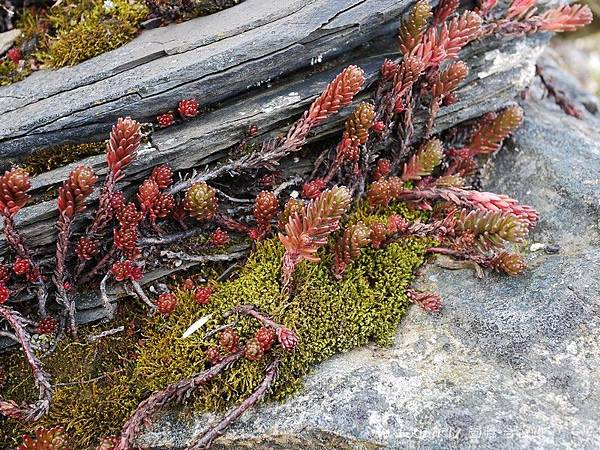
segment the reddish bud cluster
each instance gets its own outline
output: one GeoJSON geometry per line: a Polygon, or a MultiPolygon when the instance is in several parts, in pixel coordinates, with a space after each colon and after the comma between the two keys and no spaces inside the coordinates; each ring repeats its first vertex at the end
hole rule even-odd
{"type": "Polygon", "coordinates": [[[88,261],[94,258],[98,253],[98,242],[85,236],[80,238],[75,247],[75,252],[80,260],[88,261]]]}
{"type": "Polygon", "coordinates": [[[244,347],[244,351],[243,353],[245,358],[251,361],[256,361],[262,358],[264,354],[264,351],[259,341],[255,338],[250,338],[246,343],[244,347]]]}
{"type": "Polygon", "coordinates": [[[69,450],[73,447],[69,443],[65,430],[61,427],[54,427],[52,428],[39,428],[35,431],[35,435],[31,437],[27,435],[23,436],[21,445],[16,450],[69,450]]]}
{"type": "Polygon", "coordinates": [[[386,176],[391,172],[392,168],[390,160],[383,158],[377,161],[375,170],[373,176],[374,182],[386,176]]]}
{"type": "Polygon", "coordinates": [[[205,305],[209,303],[210,299],[211,296],[214,290],[210,287],[202,287],[195,290],[194,294],[194,298],[195,302],[201,305],[205,305]]]}
{"type": "Polygon", "coordinates": [[[302,197],[309,199],[314,199],[318,197],[325,188],[326,184],[324,180],[320,178],[318,178],[304,184],[302,190],[302,197]]]}
{"type": "Polygon", "coordinates": [[[177,299],[175,295],[171,293],[163,293],[157,298],[156,305],[158,310],[162,315],[167,316],[171,314],[175,309],[177,305],[177,299]]]}
{"type": "Polygon", "coordinates": [[[280,343],[285,350],[291,351],[297,347],[299,340],[298,336],[291,330],[285,327],[279,327],[276,331],[277,336],[280,343]]]}
{"type": "Polygon", "coordinates": [[[141,139],[141,125],[137,122],[128,117],[118,119],[117,124],[113,126],[107,146],[106,155],[108,165],[114,179],[116,181],[120,180],[123,176],[122,170],[134,161],[137,155],[137,151],[139,147],[141,139]]]}
{"type": "Polygon", "coordinates": [[[232,328],[228,328],[220,333],[219,338],[219,343],[227,352],[231,353],[237,350],[239,342],[239,334],[232,328]]]}
{"type": "Polygon", "coordinates": [[[15,64],[18,64],[22,57],[20,49],[17,47],[13,47],[6,52],[6,57],[15,64]]]}
{"type": "Polygon", "coordinates": [[[195,99],[191,98],[189,99],[185,99],[180,101],[178,105],[178,111],[182,118],[192,118],[198,115],[199,109],[199,104],[195,99]]]}
{"type": "Polygon", "coordinates": [[[129,260],[115,262],[112,266],[111,272],[114,277],[116,281],[123,281],[127,279],[134,281],[140,281],[143,277],[142,269],[129,260]]]}
{"type": "Polygon", "coordinates": [[[139,248],[137,246],[138,235],[139,233],[137,227],[129,226],[113,230],[113,238],[115,246],[129,259],[135,259],[139,256],[140,252],[139,248]]]}
{"type": "Polygon", "coordinates": [[[169,113],[164,113],[160,115],[156,118],[158,124],[161,128],[165,128],[171,126],[174,122],[174,117],[172,113],[168,112],[169,113]]]}
{"type": "Polygon", "coordinates": [[[272,346],[275,341],[276,335],[272,328],[262,326],[255,335],[255,339],[258,341],[261,346],[263,351],[266,352],[270,350],[272,346]]]}
{"type": "Polygon", "coordinates": [[[24,207],[30,197],[26,192],[30,189],[31,185],[29,175],[25,170],[19,168],[15,168],[5,172],[0,178],[0,214],[9,217],[14,216],[20,209],[24,207]]]}
{"type": "Polygon", "coordinates": [[[206,355],[207,360],[213,365],[217,364],[222,361],[223,357],[219,351],[216,347],[211,347],[211,348],[207,350],[206,355]]]}
{"type": "Polygon", "coordinates": [[[13,265],[13,270],[15,274],[19,276],[27,274],[30,270],[31,264],[30,260],[25,258],[19,257],[17,257],[13,265]]]}
{"type": "Polygon", "coordinates": [[[58,321],[51,316],[47,316],[41,320],[36,324],[35,332],[39,334],[51,335],[57,330],[58,326],[58,321]]]}
{"type": "Polygon", "coordinates": [[[10,298],[11,292],[6,286],[4,282],[0,282],[0,304],[4,303],[10,298]]]}
{"type": "Polygon", "coordinates": [[[266,228],[270,227],[270,222],[276,213],[279,205],[276,195],[270,191],[261,191],[256,198],[253,213],[260,227],[266,228]]]}
{"type": "Polygon", "coordinates": [[[216,247],[220,247],[224,246],[228,244],[230,240],[228,232],[219,228],[218,228],[211,234],[210,239],[210,241],[212,245],[216,247]]]}
{"type": "Polygon", "coordinates": [[[164,190],[171,186],[173,182],[172,175],[173,177],[173,172],[171,168],[168,164],[164,164],[154,168],[151,175],[151,179],[155,182],[160,190],[164,190]]]}
{"type": "Polygon", "coordinates": [[[137,227],[143,218],[143,213],[138,210],[134,203],[127,203],[116,210],[115,216],[120,225],[124,228],[133,227],[137,227]]]}
{"type": "Polygon", "coordinates": [[[85,199],[93,192],[93,187],[97,180],[97,178],[91,167],[85,166],[79,166],[70,173],[68,178],[59,189],[58,198],[58,209],[65,217],[72,218],[75,214],[85,210],[85,199]]]}

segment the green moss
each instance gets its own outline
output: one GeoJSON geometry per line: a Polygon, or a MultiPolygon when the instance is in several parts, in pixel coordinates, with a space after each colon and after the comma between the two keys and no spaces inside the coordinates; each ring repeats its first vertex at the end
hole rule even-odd
{"type": "MultiPolygon", "coordinates": [[[[330,274],[331,257],[323,253],[320,264],[301,263],[294,274],[294,295],[282,293],[280,287],[282,247],[276,237],[258,245],[236,279],[218,285],[208,305],[198,305],[187,290],[177,290],[178,306],[168,318],[157,315],[139,320],[130,330],[140,330],[139,335],[132,331],[104,338],[93,343],[64,341],[50,358],[43,361],[57,384],[51,413],[33,428],[42,425],[61,425],[69,431],[77,448],[88,448],[102,436],[117,433],[128,416],[139,402],[155,391],[207,368],[205,351],[216,344],[217,335],[205,338],[207,332],[235,319],[224,319],[222,314],[241,304],[252,304],[278,322],[296,331],[300,338],[299,348],[289,354],[278,346],[261,361],[253,362],[243,359],[198,391],[194,398],[195,408],[220,411],[248,396],[262,380],[266,366],[276,355],[282,358],[279,374],[270,395],[272,399],[283,400],[301,387],[304,378],[314,365],[338,353],[372,342],[382,345],[390,344],[408,303],[405,291],[412,279],[414,270],[423,263],[424,249],[432,243],[426,239],[407,238],[379,250],[364,249],[359,259],[349,266],[341,282],[332,281],[330,274]],[[210,322],[188,339],[180,339],[184,332],[194,321],[210,313],[210,322]]],[[[19,401],[34,392],[28,369],[20,358],[9,358],[9,371],[13,376],[1,394],[19,401]]],[[[255,320],[241,315],[236,327],[243,341],[252,336],[261,325],[255,320]]],[[[350,220],[372,221],[391,213],[382,211],[370,216],[361,206],[350,220]]],[[[13,429],[12,437],[32,430],[23,423],[2,428],[13,429]]],[[[15,444],[6,437],[3,444],[10,448],[15,444]]],[[[90,334],[98,334],[105,326],[91,329],[90,334]]],[[[215,271],[207,267],[203,277],[215,271]]],[[[127,325],[132,315],[121,320],[127,325]]]]}
{"type": "Polygon", "coordinates": [[[75,64],[118,47],[129,41],[138,33],[139,24],[148,16],[148,11],[143,2],[123,0],[111,0],[112,6],[107,7],[105,0],[85,0],[63,3],[60,7],[51,9],[48,18],[54,37],[48,40],[46,48],[42,48],[38,55],[41,60],[56,68],[75,64]]]}
{"type": "MultiPolygon", "coordinates": [[[[300,265],[294,276],[296,287],[293,297],[280,292],[280,262],[284,250],[276,239],[260,244],[237,279],[220,286],[208,306],[198,306],[186,292],[179,293],[180,306],[167,321],[157,316],[148,330],[135,371],[135,378],[146,382],[153,391],[204,369],[206,365],[203,353],[216,343],[216,336],[204,340],[202,331],[185,340],[179,339],[188,326],[204,314],[213,314],[212,318],[205,327],[205,331],[224,324],[221,313],[241,304],[250,303],[298,333],[301,343],[298,349],[290,354],[279,353],[283,360],[274,391],[274,397],[281,400],[298,389],[310,367],[336,353],[343,352],[371,341],[384,345],[390,342],[408,302],[405,291],[412,278],[414,269],[423,262],[423,251],[427,243],[423,240],[408,239],[391,245],[380,251],[366,250],[358,261],[350,267],[343,280],[337,283],[331,280],[329,272],[330,261],[326,260],[317,265],[305,263],[300,265]]],[[[257,362],[241,361],[224,374],[203,388],[197,397],[198,407],[214,410],[221,410],[231,403],[247,396],[262,379],[267,359],[257,362]]],[[[251,336],[260,326],[255,320],[241,316],[237,327],[243,340],[251,336]]]]}
{"type": "MultiPolygon", "coordinates": [[[[34,424],[19,422],[8,419],[0,419],[0,448],[14,448],[23,434],[28,433],[39,427],[62,426],[67,430],[74,442],[77,449],[94,448],[101,437],[114,432],[120,428],[130,412],[134,409],[145,392],[140,392],[137,385],[129,382],[135,364],[133,351],[138,338],[133,328],[129,328],[126,332],[112,335],[88,343],[84,335],[80,341],[62,340],[52,355],[41,358],[45,370],[51,374],[54,387],[53,401],[50,413],[34,424]]],[[[0,359],[0,363],[10,376],[1,392],[2,396],[20,402],[33,400],[36,391],[29,368],[20,353],[15,352],[0,359]]],[[[90,336],[111,328],[115,324],[105,324],[91,327],[86,330],[90,336]]],[[[124,324],[130,324],[133,314],[121,318],[124,324]]]]}
{"type": "Polygon", "coordinates": [[[101,154],[105,152],[106,143],[103,141],[91,143],[61,145],[36,151],[26,157],[21,161],[20,166],[27,170],[31,175],[35,175],[58,168],[87,157],[101,154]]]}
{"type": "Polygon", "coordinates": [[[7,59],[0,62],[0,86],[4,86],[21,80],[25,78],[30,72],[26,67],[21,70],[19,70],[18,66],[13,62],[7,59]]]}

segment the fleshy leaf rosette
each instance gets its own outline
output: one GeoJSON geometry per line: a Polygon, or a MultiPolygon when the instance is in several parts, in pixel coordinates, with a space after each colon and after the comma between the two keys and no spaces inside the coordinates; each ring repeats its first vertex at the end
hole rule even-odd
{"type": "Polygon", "coordinates": [[[29,175],[26,171],[20,168],[13,168],[0,177],[0,213],[7,217],[13,217],[19,210],[25,206],[30,197],[27,193],[31,186],[29,175]]]}

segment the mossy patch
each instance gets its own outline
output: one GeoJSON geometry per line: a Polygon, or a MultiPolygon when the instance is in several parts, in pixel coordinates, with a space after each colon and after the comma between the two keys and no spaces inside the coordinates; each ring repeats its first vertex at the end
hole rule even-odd
{"type": "MultiPolygon", "coordinates": [[[[87,448],[102,436],[118,433],[123,423],[138,403],[152,392],[208,368],[204,353],[217,343],[217,336],[204,337],[208,331],[237,319],[236,327],[243,342],[254,334],[261,324],[246,316],[223,318],[223,313],[241,304],[251,304],[280,323],[296,331],[300,339],[299,347],[289,354],[278,346],[263,359],[255,362],[243,359],[198,391],[194,398],[195,408],[220,411],[248,396],[262,380],[266,366],[275,356],[282,359],[279,374],[270,394],[271,399],[283,400],[301,387],[304,377],[314,365],[338,353],[372,342],[382,345],[389,345],[409,302],[405,292],[416,268],[423,263],[424,250],[433,243],[429,239],[407,238],[391,244],[380,250],[364,249],[359,259],[349,266],[340,282],[333,281],[330,274],[330,257],[323,252],[321,264],[301,263],[294,274],[294,292],[282,293],[280,283],[283,248],[275,237],[258,245],[236,279],[217,285],[208,305],[197,305],[190,291],[182,289],[176,291],[179,303],[175,311],[167,318],[161,316],[139,319],[139,336],[131,332],[101,339],[91,345],[65,341],[45,363],[57,384],[52,411],[40,424],[63,426],[69,431],[77,448],[87,448]],[[194,321],[207,314],[211,315],[209,322],[188,339],[181,339],[182,334],[194,321]]],[[[27,366],[18,358],[9,358],[12,379],[2,394],[12,398],[20,399],[33,392],[27,366]]],[[[19,424],[12,436],[28,431],[24,424],[19,424]]],[[[365,211],[362,219],[373,220],[365,211]]]]}
{"type": "Polygon", "coordinates": [[[47,40],[47,48],[43,50],[44,54],[41,59],[54,67],[61,67],[75,64],[118,47],[129,41],[138,33],[139,25],[148,15],[148,10],[142,2],[125,0],[80,0],[76,2],[71,1],[63,3],[60,7],[51,9],[48,16],[51,28],[55,37],[47,40]]]}
{"type": "Polygon", "coordinates": [[[27,156],[20,162],[20,166],[28,172],[32,176],[61,167],[90,156],[99,155],[105,152],[106,148],[106,143],[103,141],[90,143],[61,145],[38,150],[27,156]]]}

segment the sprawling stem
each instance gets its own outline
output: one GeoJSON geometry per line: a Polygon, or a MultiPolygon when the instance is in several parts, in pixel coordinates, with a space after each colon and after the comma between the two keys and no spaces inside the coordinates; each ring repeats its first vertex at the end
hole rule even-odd
{"type": "Polygon", "coordinates": [[[196,375],[190,378],[170,385],[164,389],[153,394],[141,403],[123,427],[118,447],[119,449],[124,450],[130,449],[136,435],[141,428],[144,422],[157,411],[166,405],[172,402],[180,402],[187,398],[197,389],[202,385],[206,383],[232,364],[242,357],[244,351],[240,350],[227,356],[220,362],[207,370],[196,375]]]}
{"type": "Polygon", "coordinates": [[[279,360],[275,359],[269,366],[266,372],[264,379],[254,392],[239,405],[230,411],[216,424],[212,426],[203,434],[192,443],[188,448],[190,450],[197,450],[209,448],[214,440],[220,436],[229,426],[255,404],[262,399],[273,382],[276,378],[279,364],[279,360]]]}
{"type": "Polygon", "coordinates": [[[35,355],[31,346],[31,338],[24,326],[25,319],[16,311],[6,306],[0,305],[0,315],[11,327],[14,331],[14,335],[21,346],[24,354],[31,369],[35,383],[39,389],[39,400],[33,404],[20,406],[13,401],[0,400],[0,413],[7,416],[20,420],[32,421],[37,420],[48,412],[52,396],[52,389],[49,376],[43,369],[39,360],[35,355]]]}

